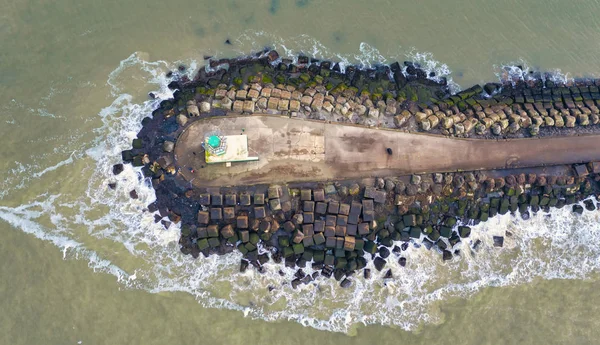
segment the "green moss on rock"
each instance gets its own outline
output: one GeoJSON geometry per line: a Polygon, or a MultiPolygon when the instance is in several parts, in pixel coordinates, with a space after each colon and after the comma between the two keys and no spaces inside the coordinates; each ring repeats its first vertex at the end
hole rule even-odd
{"type": "Polygon", "coordinates": [[[299,77],[300,80],[306,83],[310,80],[310,75],[306,73],[302,73],[299,77]]]}
{"type": "MultiPolygon", "coordinates": [[[[285,83],[286,80],[285,76],[281,75],[277,75],[276,78],[277,83],[281,84],[285,83]]],[[[290,82],[292,82],[292,79],[290,79],[290,82]]]]}
{"type": "Polygon", "coordinates": [[[262,78],[262,82],[263,84],[272,83],[272,78],[268,75],[263,75],[262,78]]]}

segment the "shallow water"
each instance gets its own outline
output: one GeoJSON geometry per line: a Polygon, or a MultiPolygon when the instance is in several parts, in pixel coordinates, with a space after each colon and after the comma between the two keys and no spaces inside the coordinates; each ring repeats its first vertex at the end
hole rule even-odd
{"type": "Polygon", "coordinates": [[[0,233],[1,291],[0,344],[48,344],[195,343],[209,341],[216,344],[267,343],[325,343],[403,342],[413,344],[444,340],[466,344],[529,343],[593,344],[598,336],[598,300],[599,214],[587,212],[576,218],[564,209],[526,221],[502,216],[474,229],[472,241],[480,237],[485,246],[475,255],[464,249],[462,258],[443,265],[438,254],[414,246],[405,253],[409,264],[405,269],[393,264],[394,280],[357,281],[351,290],[340,290],[331,279],[293,292],[272,266],[264,276],[252,271],[237,275],[239,256],[194,260],[180,255],[175,244],[178,228],[163,229],[153,223],[151,215],[140,212],[155,196],[130,166],[119,176],[117,192],[109,190],[110,170],[141,126],[140,121],[159,101],[147,101],[147,92],[156,90],[161,98],[169,97],[164,73],[182,63],[194,70],[201,65],[203,55],[234,56],[273,46],[284,56],[299,53],[363,65],[416,59],[439,75],[448,75],[459,88],[501,77],[503,66],[517,65],[554,72],[560,78],[597,74],[600,64],[598,2],[518,1],[390,2],[283,0],[260,1],[100,2],[86,4],[70,1],[12,3],[0,0],[0,61],[0,153],[0,233]],[[492,234],[513,233],[501,250],[492,248],[492,234]],[[129,190],[136,188],[141,199],[129,200],[129,190]]]}

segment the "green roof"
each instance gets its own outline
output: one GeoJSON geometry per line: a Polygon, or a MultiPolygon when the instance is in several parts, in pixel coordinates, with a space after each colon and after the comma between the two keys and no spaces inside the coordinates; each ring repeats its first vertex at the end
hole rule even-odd
{"type": "Polygon", "coordinates": [[[215,136],[210,136],[208,139],[208,145],[214,148],[218,148],[219,147],[221,143],[221,139],[218,136],[214,135],[215,136]]]}

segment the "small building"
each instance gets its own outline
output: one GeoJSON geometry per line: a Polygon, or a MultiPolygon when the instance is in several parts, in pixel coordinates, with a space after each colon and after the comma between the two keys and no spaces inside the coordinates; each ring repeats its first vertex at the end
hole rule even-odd
{"type": "Polygon", "coordinates": [[[213,135],[209,135],[204,138],[205,158],[206,164],[227,163],[238,162],[257,161],[259,157],[253,157],[249,156],[248,143],[247,135],[231,135],[227,136],[213,135]]]}

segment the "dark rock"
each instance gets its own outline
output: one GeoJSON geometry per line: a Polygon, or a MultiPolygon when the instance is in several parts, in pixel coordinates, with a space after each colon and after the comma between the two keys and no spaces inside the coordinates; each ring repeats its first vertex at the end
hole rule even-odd
{"type": "Polygon", "coordinates": [[[385,267],[386,263],[386,261],[382,258],[380,257],[376,257],[374,261],[374,265],[377,270],[380,271],[385,267]]]}
{"type": "Polygon", "coordinates": [[[502,236],[493,236],[493,240],[495,248],[496,247],[503,247],[504,239],[504,237],[502,236]]]}
{"type": "Polygon", "coordinates": [[[401,194],[405,192],[406,187],[404,183],[405,182],[399,181],[395,183],[395,191],[397,194],[401,194]]]}
{"type": "Polygon", "coordinates": [[[413,196],[417,195],[419,188],[418,186],[414,185],[411,184],[411,185],[406,186],[406,190],[405,191],[407,196],[413,196]]]}
{"type": "Polygon", "coordinates": [[[505,185],[505,180],[501,177],[499,177],[495,179],[495,188],[500,189],[504,187],[505,185]]]}
{"type": "Polygon", "coordinates": [[[501,86],[501,84],[495,83],[486,83],[483,88],[488,95],[491,95],[495,93],[501,86]]]}
{"type": "Polygon", "coordinates": [[[443,261],[447,261],[452,260],[452,256],[453,257],[451,252],[447,250],[443,250],[443,254],[442,252],[443,258],[442,256],[443,260],[443,261]]]}
{"type": "Polygon", "coordinates": [[[537,181],[536,181],[538,186],[546,186],[547,182],[547,180],[545,176],[538,176],[537,181]]]}
{"type": "Polygon", "coordinates": [[[388,269],[388,270],[384,276],[384,279],[389,279],[393,278],[392,270],[390,269],[388,269]]]}
{"type": "Polygon", "coordinates": [[[398,262],[401,267],[405,267],[406,265],[407,259],[404,257],[400,257],[398,262]]]}
{"type": "Polygon", "coordinates": [[[593,201],[588,199],[584,201],[585,209],[589,211],[594,211],[596,209],[593,201]]]}
{"type": "Polygon", "coordinates": [[[138,138],[134,139],[133,139],[132,143],[132,147],[135,149],[142,149],[143,147],[143,143],[142,139],[138,138]]]}
{"type": "Polygon", "coordinates": [[[341,269],[335,269],[334,272],[334,279],[337,281],[343,280],[341,279],[345,277],[345,274],[343,270],[341,269]]]}
{"type": "Polygon", "coordinates": [[[426,238],[425,238],[422,243],[423,243],[423,244],[427,250],[430,250],[432,247],[434,243],[430,240],[426,238]]]}
{"type": "Polygon", "coordinates": [[[114,175],[119,175],[124,169],[124,168],[123,164],[120,163],[118,164],[113,165],[112,171],[114,175]]]}
{"type": "Polygon", "coordinates": [[[117,185],[117,183],[115,182],[111,182],[113,183],[109,183],[108,186],[110,189],[115,190],[117,185]]]}
{"type": "Polygon", "coordinates": [[[572,212],[576,213],[581,215],[582,214],[584,209],[582,209],[584,208],[580,205],[577,204],[572,206],[572,212]]]}
{"type": "Polygon", "coordinates": [[[482,243],[482,241],[478,239],[477,239],[473,245],[472,248],[474,251],[478,251],[482,243]]]}
{"type": "Polygon", "coordinates": [[[343,288],[347,288],[351,287],[352,283],[352,281],[350,279],[346,278],[341,282],[340,286],[343,288]]]}
{"type": "Polygon", "coordinates": [[[467,226],[459,226],[458,231],[460,237],[464,238],[469,237],[471,232],[471,228],[467,226]]]}
{"type": "Polygon", "coordinates": [[[578,164],[580,165],[575,165],[574,168],[577,175],[577,176],[581,177],[582,176],[586,176],[590,173],[589,172],[586,165],[584,164],[578,164]]]}
{"type": "Polygon", "coordinates": [[[380,254],[381,258],[386,259],[388,256],[389,258],[390,253],[389,249],[385,247],[381,247],[379,250],[379,256],[380,254]]]}
{"type": "Polygon", "coordinates": [[[447,247],[447,243],[441,239],[440,239],[435,243],[441,250],[445,250],[447,247]]]}
{"type": "Polygon", "coordinates": [[[464,176],[459,175],[455,175],[453,183],[454,183],[454,187],[458,189],[459,188],[460,188],[464,185],[465,181],[463,177],[464,176]]]}
{"type": "Polygon", "coordinates": [[[365,268],[363,272],[364,279],[370,279],[372,275],[371,272],[371,270],[367,268],[365,268]]]}
{"type": "Polygon", "coordinates": [[[130,197],[133,199],[138,199],[138,195],[136,190],[133,190],[129,192],[130,197]]]}
{"type": "Polygon", "coordinates": [[[439,231],[434,229],[429,235],[428,233],[428,237],[431,241],[435,242],[436,241],[440,238],[440,233],[439,231]]]}
{"type": "Polygon", "coordinates": [[[440,236],[447,238],[449,238],[450,237],[452,232],[452,228],[445,226],[441,226],[440,229],[440,236]]]}
{"type": "Polygon", "coordinates": [[[301,280],[297,278],[293,280],[292,279],[291,286],[292,284],[292,288],[296,289],[300,284],[301,286],[301,280]]]}
{"type": "Polygon", "coordinates": [[[278,51],[272,50],[267,55],[269,62],[272,62],[278,59],[279,57],[278,51]]]}
{"type": "Polygon", "coordinates": [[[249,262],[247,260],[243,259],[241,259],[240,266],[240,272],[242,273],[246,271],[249,265],[249,262]]]}
{"type": "Polygon", "coordinates": [[[456,234],[454,234],[450,237],[449,242],[450,246],[452,247],[459,243],[461,241],[459,236],[456,234]]]}

